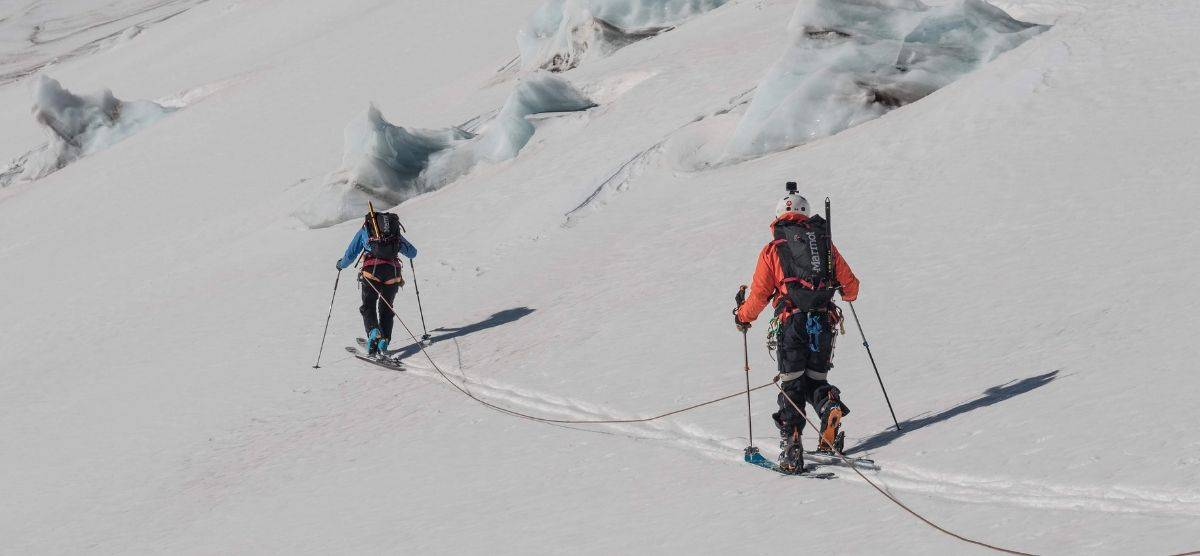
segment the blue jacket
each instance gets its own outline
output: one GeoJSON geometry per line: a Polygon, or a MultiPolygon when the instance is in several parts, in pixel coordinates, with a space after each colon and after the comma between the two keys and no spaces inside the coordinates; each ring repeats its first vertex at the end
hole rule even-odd
{"type": "MultiPolygon", "coordinates": [[[[369,237],[366,228],[360,228],[349,244],[342,259],[338,263],[338,269],[344,269],[350,267],[361,252],[365,249],[369,258],[370,252],[368,241],[369,237]]],[[[411,259],[417,257],[417,249],[407,239],[401,236],[400,243],[400,254],[407,258],[411,259]]]]}

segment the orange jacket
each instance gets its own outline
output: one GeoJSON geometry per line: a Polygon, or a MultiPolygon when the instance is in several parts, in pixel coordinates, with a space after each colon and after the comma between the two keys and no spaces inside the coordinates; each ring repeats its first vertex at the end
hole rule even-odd
{"type": "MultiPolygon", "coordinates": [[[[774,242],[769,242],[760,253],[748,296],[739,309],[737,315],[739,321],[749,323],[754,321],[773,298],[777,304],[782,296],[774,297],[777,289],[786,296],[786,285],[782,283],[785,277],[778,261],[778,255],[774,242]]],[[[842,300],[853,301],[857,299],[860,282],[834,245],[833,250],[835,276],[842,289],[842,300]]],[[[786,213],[770,225],[774,232],[775,223],[784,220],[805,221],[808,217],[798,213],[786,213]]],[[[780,316],[785,320],[787,315],[780,316]]]]}

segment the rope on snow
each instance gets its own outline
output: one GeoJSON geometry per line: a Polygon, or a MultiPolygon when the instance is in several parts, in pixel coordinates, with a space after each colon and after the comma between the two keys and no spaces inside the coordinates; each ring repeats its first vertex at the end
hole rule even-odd
{"type": "MultiPolygon", "coordinates": [[[[527,414],[491,403],[476,396],[455,382],[443,371],[426,350],[424,345],[407,325],[374,284],[368,280],[364,280],[379,296],[379,300],[384,303],[393,314],[396,320],[418,346],[421,352],[440,376],[461,394],[491,409],[513,416],[537,422],[552,424],[619,424],[649,422],[716,403],[746,394],[744,390],[733,394],[647,418],[598,420],[583,420],[551,419],[527,414]]],[[[934,530],[960,541],[1001,553],[1023,556],[1039,556],[1035,554],[991,544],[958,534],[936,523],[908,506],[864,474],[850,458],[834,447],[835,454],[855,473],[883,497],[934,530]]],[[[749,389],[754,391],[775,385],[787,401],[805,420],[810,426],[819,431],[820,427],[812,421],[802,408],[784,391],[777,381],[749,389]]],[[[1200,556],[1200,549],[1171,555],[1172,556],[1200,556]]]]}

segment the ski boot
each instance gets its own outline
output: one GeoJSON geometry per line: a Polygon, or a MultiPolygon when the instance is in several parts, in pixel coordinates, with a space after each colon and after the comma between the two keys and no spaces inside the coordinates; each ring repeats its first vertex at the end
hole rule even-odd
{"type": "Polygon", "coordinates": [[[368,334],[366,345],[368,355],[373,357],[379,355],[380,352],[379,343],[381,336],[379,328],[372,328],[368,334]]]}
{"type": "Polygon", "coordinates": [[[799,429],[794,429],[790,434],[784,433],[781,438],[780,443],[781,452],[778,460],[779,468],[782,472],[791,474],[802,473],[804,470],[803,453],[803,448],[799,429]]]}
{"type": "Polygon", "coordinates": [[[832,454],[840,453],[844,447],[844,433],[840,431],[840,422],[849,412],[848,407],[840,401],[840,392],[836,387],[830,386],[824,393],[817,396],[820,404],[817,408],[821,420],[817,452],[832,454]]]}
{"type": "Polygon", "coordinates": [[[389,343],[389,338],[380,338],[377,342],[377,348],[378,352],[382,355],[386,355],[389,343]]]}

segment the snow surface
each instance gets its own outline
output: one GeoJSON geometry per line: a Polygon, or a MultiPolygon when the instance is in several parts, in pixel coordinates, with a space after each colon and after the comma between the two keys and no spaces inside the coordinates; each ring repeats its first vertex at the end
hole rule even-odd
{"type": "Polygon", "coordinates": [[[0,84],[8,84],[27,77],[56,64],[83,57],[128,43],[145,30],[178,16],[206,0],[88,0],[7,0],[0,9],[0,48],[5,54],[0,60],[0,84]]]}
{"type": "MultiPolygon", "coordinates": [[[[1198,3],[1121,0],[1008,0],[996,4],[1016,19],[1053,27],[918,101],[832,136],[742,163],[686,172],[678,162],[721,149],[763,77],[784,52],[795,1],[738,1],[564,74],[599,108],[535,121],[536,132],[511,161],[485,165],[396,207],[421,255],[415,262],[435,362],[479,396],[506,407],[559,418],[649,416],[743,389],[742,343],[728,316],[737,285],[747,282],[784,180],[796,179],[809,200],[831,196],[838,245],[864,282],[857,308],[905,433],[896,434],[855,330],[841,341],[832,377],[853,410],[845,424],[849,444],[881,463],[871,477],[919,512],[960,533],[1026,551],[1057,554],[1166,554],[1200,547],[1200,435],[1195,431],[1200,295],[1197,291],[1200,118],[1198,3]]],[[[209,0],[122,45],[59,63],[51,73],[74,91],[110,88],[125,98],[205,97],[129,138],[44,178],[0,191],[0,553],[713,553],[778,551],[785,540],[805,551],[866,554],[984,553],[935,532],[889,503],[849,472],[828,483],[783,478],[740,462],[747,435],[743,397],[641,425],[552,427],[513,418],[477,405],[450,388],[417,356],[406,373],[384,372],[346,358],[340,348],[361,334],[353,276],[342,274],[321,370],[313,365],[335,279],[333,266],[358,224],[311,229],[292,216],[321,193],[344,151],[343,130],[371,102],[406,129],[483,128],[514,90],[495,71],[515,54],[511,38],[541,2],[209,0]]],[[[32,77],[0,85],[0,159],[15,158],[43,139],[28,110],[32,77]]],[[[773,457],[772,393],[752,395],[755,443],[773,457]]],[[[761,319],[750,332],[751,381],[765,384],[773,373],[761,319]]],[[[396,306],[409,327],[420,327],[414,292],[406,286],[396,306]]]]}

